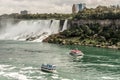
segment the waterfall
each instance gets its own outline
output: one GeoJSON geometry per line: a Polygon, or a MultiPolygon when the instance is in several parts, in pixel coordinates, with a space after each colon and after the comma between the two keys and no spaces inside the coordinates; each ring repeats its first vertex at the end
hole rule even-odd
{"type": "MultiPolygon", "coordinates": [[[[4,31],[0,31],[2,32],[0,35],[0,39],[11,40],[17,40],[32,41],[41,42],[41,41],[49,36],[49,35],[59,33],[60,25],[60,20],[23,20],[21,21],[20,21],[14,24],[11,23],[10,25],[10,21],[5,27],[4,25],[4,31]]],[[[67,29],[67,20],[65,20],[62,30],[62,31],[66,29],[67,29]]]]}
{"type": "Polygon", "coordinates": [[[62,30],[63,31],[67,29],[67,24],[68,20],[65,20],[62,30]]]}
{"type": "Polygon", "coordinates": [[[59,32],[60,20],[54,20],[51,25],[50,27],[52,34],[58,33],[59,32]],[[57,26],[57,27],[56,28],[56,26],[57,26]]]}

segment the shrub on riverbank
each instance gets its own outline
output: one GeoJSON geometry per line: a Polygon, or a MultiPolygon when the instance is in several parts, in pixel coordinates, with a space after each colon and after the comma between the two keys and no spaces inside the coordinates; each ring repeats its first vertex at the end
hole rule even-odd
{"type": "Polygon", "coordinates": [[[43,41],[51,43],[64,44],[73,45],[71,44],[80,45],[87,45],[91,46],[104,47],[112,46],[114,45],[120,47],[119,42],[120,44],[120,27],[108,26],[103,27],[98,24],[94,24],[90,25],[82,25],[78,27],[77,25],[77,27],[75,26],[68,29],[58,34],[55,34],[50,36],[46,39],[43,41]]]}

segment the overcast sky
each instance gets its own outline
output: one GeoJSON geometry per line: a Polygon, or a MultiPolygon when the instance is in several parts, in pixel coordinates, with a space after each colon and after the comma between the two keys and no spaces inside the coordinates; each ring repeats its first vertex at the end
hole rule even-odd
{"type": "Polygon", "coordinates": [[[21,10],[27,10],[31,12],[32,13],[69,13],[73,12],[71,10],[73,4],[76,3],[86,3],[86,6],[89,7],[95,7],[99,5],[115,5],[120,4],[120,0],[0,0],[0,14],[8,13],[6,14],[15,13],[20,13],[21,10]]]}

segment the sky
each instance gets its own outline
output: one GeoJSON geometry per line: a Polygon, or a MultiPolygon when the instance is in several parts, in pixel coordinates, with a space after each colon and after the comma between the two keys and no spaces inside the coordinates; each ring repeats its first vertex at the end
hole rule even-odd
{"type": "Polygon", "coordinates": [[[19,12],[23,10],[27,10],[31,13],[71,13],[72,11],[72,5],[75,4],[82,3],[86,3],[86,6],[90,8],[92,7],[93,8],[99,5],[104,5],[108,6],[111,5],[115,5],[120,4],[120,0],[0,0],[0,14],[4,14],[8,13],[6,14],[17,13],[21,13],[19,12]]]}

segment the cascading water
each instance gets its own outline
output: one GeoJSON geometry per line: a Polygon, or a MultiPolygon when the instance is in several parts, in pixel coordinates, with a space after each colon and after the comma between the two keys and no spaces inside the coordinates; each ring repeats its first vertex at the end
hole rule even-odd
{"type": "Polygon", "coordinates": [[[68,20],[65,20],[62,30],[63,31],[67,29],[67,24],[68,20]]]}
{"type": "Polygon", "coordinates": [[[54,34],[59,32],[60,24],[60,20],[56,20],[54,21],[53,19],[52,25],[51,23],[50,29],[53,35],[54,34]]]}
{"type": "MultiPolygon", "coordinates": [[[[10,23],[5,26],[4,31],[2,31],[2,33],[0,35],[0,39],[15,40],[20,40],[35,41],[40,42],[47,37],[52,34],[55,34],[60,32],[60,20],[22,20],[15,24],[10,23]]],[[[67,27],[67,20],[65,20],[63,26],[62,31],[66,29],[67,27]]]]}

